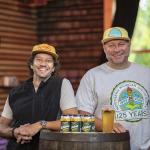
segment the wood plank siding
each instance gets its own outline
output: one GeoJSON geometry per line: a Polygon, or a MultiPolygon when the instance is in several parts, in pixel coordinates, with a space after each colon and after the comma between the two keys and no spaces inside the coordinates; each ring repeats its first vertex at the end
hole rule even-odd
{"type": "Polygon", "coordinates": [[[102,59],[101,60],[102,53],[100,40],[102,36],[103,24],[103,0],[77,0],[73,1],[67,0],[62,1],[58,0],[49,1],[48,5],[39,8],[37,13],[38,31],[38,37],[40,42],[46,42],[50,43],[56,47],[60,56],[61,67],[60,74],[70,79],[74,86],[75,91],[77,87],[81,78],[85,72],[87,70],[101,63],[102,59]]]}
{"type": "Polygon", "coordinates": [[[31,52],[32,45],[37,41],[36,30],[36,20],[35,9],[31,9],[30,7],[19,2],[15,0],[0,0],[0,112],[2,109],[4,104],[10,88],[4,87],[3,84],[3,80],[5,76],[16,76],[19,81],[20,82],[21,82],[26,79],[28,75],[27,60],[31,52]]]}
{"type": "MultiPolygon", "coordinates": [[[[101,45],[101,41],[103,29],[103,0],[49,0],[47,4],[42,6],[40,5],[37,6],[32,3],[25,3],[25,0],[0,0],[0,112],[2,109],[8,93],[11,88],[3,87],[3,80],[5,76],[16,76],[20,83],[25,80],[28,76],[27,60],[30,54],[32,46],[37,43],[47,43],[51,44],[56,47],[57,51],[60,56],[61,69],[60,70],[60,75],[66,77],[71,80],[71,81],[76,92],[76,90],[81,78],[87,70],[103,62],[105,57],[104,57],[101,45]]],[[[33,0],[30,2],[34,2],[33,0]]]]}

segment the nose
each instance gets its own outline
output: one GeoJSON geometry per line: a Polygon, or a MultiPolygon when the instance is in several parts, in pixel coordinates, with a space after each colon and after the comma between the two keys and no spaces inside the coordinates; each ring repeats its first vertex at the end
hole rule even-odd
{"type": "Polygon", "coordinates": [[[46,64],[47,64],[45,60],[41,60],[40,65],[42,66],[46,66],[46,64]]]}
{"type": "Polygon", "coordinates": [[[120,50],[120,49],[119,45],[115,45],[114,51],[119,52],[120,50]]]}

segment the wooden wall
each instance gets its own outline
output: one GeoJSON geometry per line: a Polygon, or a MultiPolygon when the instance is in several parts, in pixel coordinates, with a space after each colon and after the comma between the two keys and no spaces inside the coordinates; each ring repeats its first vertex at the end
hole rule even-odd
{"type": "Polygon", "coordinates": [[[60,56],[61,67],[60,74],[70,79],[73,84],[75,91],[84,72],[93,67],[98,65],[103,62],[103,53],[100,41],[102,37],[103,23],[103,0],[50,0],[47,5],[38,7],[37,8],[34,4],[30,5],[21,2],[21,0],[0,0],[0,113],[2,109],[8,93],[11,88],[6,87],[3,85],[3,81],[4,77],[11,76],[16,76],[20,83],[25,80],[28,76],[27,59],[30,54],[32,46],[36,43],[41,43],[45,42],[54,45],[57,49],[60,56]]]}
{"type": "Polygon", "coordinates": [[[103,61],[103,56],[101,48],[101,42],[103,26],[103,0],[60,0],[49,1],[48,6],[39,7],[37,12],[38,30],[38,40],[41,42],[47,42],[53,45],[57,48],[58,53],[60,56],[61,67],[60,74],[69,78],[72,82],[75,90],[76,90],[80,80],[84,73],[89,69],[99,64],[103,61]]]}
{"type": "Polygon", "coordinates": [[[27,59],[30,54],[32,46],[37,40],[36,29],[36,20],[35,9],[31,9],[28,5],[23,5],[15,0],[0,0],[0,112],[2,109],[5,101],[10,88],[6,87],[3,85],[4,77],[9,76],[16,76],[19,81],[20,82],[26,79],[28,75],[27,65],[27,59]]]}

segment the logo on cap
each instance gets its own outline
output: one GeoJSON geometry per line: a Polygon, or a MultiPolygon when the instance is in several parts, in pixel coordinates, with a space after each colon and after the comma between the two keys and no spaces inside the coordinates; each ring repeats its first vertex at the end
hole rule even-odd
{"type": "Polygon", "coordinates": [[[113,37],[122,37],[122,33],[118,28],[114,28],[109,32],[108,36],[113,37]]]}
{"type": "Polygon", "coordinates": [[[114,39],[117,39],[130,41],[130,39],[128,35],[128,31],[127,33],[126,29],[119,27],[111,27],[113,28],[106,29],[103,35],[102,43],[104,43],[114,39]]]}

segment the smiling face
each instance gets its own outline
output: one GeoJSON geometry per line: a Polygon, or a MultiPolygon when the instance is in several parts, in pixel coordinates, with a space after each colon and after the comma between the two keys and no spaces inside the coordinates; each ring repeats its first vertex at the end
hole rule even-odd
{"type": "Polygon", "coordinates": [[[34,58],[33,63],[31,67],[33,70],[34,75],[33,76],[34,78],[38,78],[43,80],[49,78],[47,77],[51,76],[52,72],[54,72],[55,69],[54,64],[54,60],[52,56],[48,54],[42,53],[38,53],[40,54],[36,54],[34,58]]]}
{"type": "Polygon", "coordinates": [[[113,40],[108,42],[104,44],[103,45],[104,51],[106,55],[106,57],[110,66],[115,66],[113,67],[118,66],[124,66],[128,64],[128,59],[130,51],[130,43],[129,41],[121,40],[113,40]]]}

